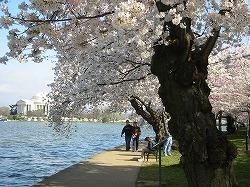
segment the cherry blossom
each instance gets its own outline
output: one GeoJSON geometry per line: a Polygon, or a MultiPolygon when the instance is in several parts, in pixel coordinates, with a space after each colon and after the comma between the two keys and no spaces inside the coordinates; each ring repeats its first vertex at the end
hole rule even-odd
{"type": "MultiPolygon", "coordinates": [[[[128,99],[134,96],[144,104],[141,108],[148,108],[153,115],[152,109],[157,110],[163,106],[170,115],[169,129],[172,134],[179,142],[179,149],[182,155],[182,163],[190,186],[224,186],[237,184],[233,175],[232,162],[236,155],[236,148],[218,133],[208,97],[210,91],[206,82],[207,74],[212,88],[211,101],[220,101],[213,104],[215,110],[222,108],[228,110],[236,109],[241,106],[240,102],[246,103],[249,99],[247,94],[249,69],[247,65],[248,59],[239,52],[235,53],[233,48],[241,45],[244,38],[249,35],[249,27],[250,23],[248,7],[245,0],[144,0],[56,0],[32,0],[19,3],[19,11],[13,12],[8,0],[0,1],[1,10],[0,29],[9,29],[8,42],[9,51],[0,60],[3,64],[13,58],[22,62],[31,60],[37,62],[46,61],[46,50],[53,50],[57,57],[57,63],[55,69],[55,79],[52,85],[50,119],[59,123],[62,117],[70,117],[78,114],[88,106],[103,105],[109,105],[116,110],[125,111],[129,105],[128,99]],[[242,60],[234,59],[222,52],[226,46],[230,48],[226,54],[232,54],[242,60]],[[207,69],[208,64],[212,65],[211,69],[207,69]],[[230,106],[225,105],[230,100],[230,106]]],[[[55,126],[56,130],[67,129],[67,126],[55,126]]]]}
{"type": "Polygon", "coordinates": [[[247,124],[246,114],[241,112],[244,111],[249,110],[248,107],[250,103],[250,94],[249,90],[250,84],[249,85],[250,75],[250,61],[249,57],[250,53],[250,49],[249,46],[244,46],[233,49],[229,48],[215,55],[210,57],[211,61],[209,68],[209,74],[208,79],[211,90],[210,100],[213,106],[213,109],[215,113],[222,111],[233,114],[239,117],[247,124]]]}

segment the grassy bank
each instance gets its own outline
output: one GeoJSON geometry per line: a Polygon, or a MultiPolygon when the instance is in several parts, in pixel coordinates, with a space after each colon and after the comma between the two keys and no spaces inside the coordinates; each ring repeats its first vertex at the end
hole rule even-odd
{"type": "MultiPolygon", "coordinates": [[[[240,187],[250,187],[250,180],[249,176],[250,170],[250,155],[245,153],[245,130],[240,130],[234,135],[228,136],[228,139],[236,145],[238,149],[238,156],[235,160],[235,170],[237,179],[240,187]]],[[[178,151],[173,151],[172,156],[162,157],[162,187],[187,187],[188,185],[183,171],[179,163],[180,155],[178,151]]],[[[149,161],[144,163],[140,171],[137,181],[136,187],[154,187],[159,186],[159,169],[158,164],[153,157],[149,161]]]]}
{"type": "MultiPolygon", "coordinates": [[[[231,142],[232,142],[237,146],[238,154],[237,158],[235,160],[235,170],[237,179],[240,187],[249,187],[250,185],[250,180],[249,176],[250,170],[250,153],[246,154],[245,134],[246,134],[244,129],[240,129],[242,130],[237,131],[237,133],[233,135],[229,135],[228,138],[231,142]]],[[[250,143],[249,141],[248,145],[250,143]]],[[[249,147],[250,149],[250,146],[249,147]]]]}
{"type": "MultiPolygon", "coordinates": [[[[188,186],[187,183],[184,173],[180,165],[179,166],[180,153],[177,151],[173,151],[172,156],[163,156],[162,159],[162,186],[171,187],[183,187],[188,186]]],[[[144,163],[143,166],[140,171],[137,182],[137,187],[141,187],[146,186],[148,187],[159,186],[159,169],[158,164],[153,157],[149,161],[144,163]]]]}

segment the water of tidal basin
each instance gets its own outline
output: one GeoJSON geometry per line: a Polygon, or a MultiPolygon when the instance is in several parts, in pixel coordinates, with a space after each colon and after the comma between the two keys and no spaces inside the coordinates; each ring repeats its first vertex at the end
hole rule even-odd
{"type": "MultiPolygon", "coordinates": [[[[87,158],[99,152],[124,144],[124,139],[119,136],[124,125],[118,124],[90,124],[92,123],[77,124],[76,131],[68,138],[61,136],[55,136],[53,130],[44,123],[38,122],[0,122],[0,130],[1,134],[0,139],[0,186],[9,187],[18,187],[31,186],[42,180],[44,177],[49,176],[69,166],[87,158]]],[[[147,130],[142,128],[142,134],[141,138],[148,136],[152,136],[152,130],[147,130]]]]}

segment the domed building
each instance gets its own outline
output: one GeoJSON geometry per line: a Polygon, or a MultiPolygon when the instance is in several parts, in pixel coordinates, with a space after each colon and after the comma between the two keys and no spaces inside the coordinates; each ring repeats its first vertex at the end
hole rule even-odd
{"type": "Polygon", "coordinates": [[[45,93],[39,93],[35,95],[29,100],[27,99],[21,99],[16,103],[17,107],[17,114],[23,115],[27,115],[27,112],[30,111],[37,111],[39,110],[42,111],[46,116],[48,113],[49,108],[48,104],[48,100],[45,93]]]}

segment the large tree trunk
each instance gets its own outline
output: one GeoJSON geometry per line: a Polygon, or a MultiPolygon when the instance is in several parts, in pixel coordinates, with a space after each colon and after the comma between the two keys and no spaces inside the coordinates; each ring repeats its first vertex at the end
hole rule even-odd
{"type": "MultiPolygon", "coordinates": [[[[194,49],[192,45],[194,38],[191,30],[181,28],[170,23],[165,24],[170,28],[169,45],[155,45],[155,53],[152,58],[151,70],[158,78],[160,83],[159,94],[165,107],[166,111],[170,113],[171,119],[168,126],[170,131],[174,138],[178,140],[179,144],[179,149],[182,156],[181,161],[190,187],[228,187],[237,185],[234,175],[232,163],[237,154],[236,147],[228,141],[224,135],[216,128],[215,116],[212,112],[212,108],[208,98],[210,90],[206,82],[207,73],[208,55],[216,40],[219,32],[215,32],[204,45],[194,49]]],[[[186,20],[187,29],[190,27],[190,22],[186,20]]]]}
{"type": "Polygon", "coordinates": [[[156,141],[162,141],[166,136],[166,129],[165,125],[164,116],[161,114],[157,114],[150,106],[150,104],[147,104],[140,99],[139,97],[135,96],[131,96],[130,101],[131,104],[135,110],[138,115],[143,116],[141,117],[145,120],[152,126],[156,136],[156,141]]]}

